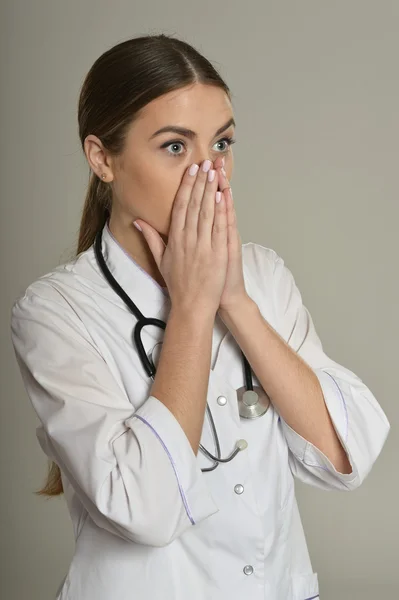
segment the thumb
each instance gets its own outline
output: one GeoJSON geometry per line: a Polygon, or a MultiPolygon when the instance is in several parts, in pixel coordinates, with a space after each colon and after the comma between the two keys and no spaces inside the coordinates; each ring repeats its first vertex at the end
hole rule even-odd
{"type": "Polygon", "coordinates": [[[161,261],[165,250],[166,246],[163,240],[159,234],[154,228],[144,221],[140,220],[135,220],[133,224],[141,231],[153,255],[158,268],[160,270],[161,261]]]}

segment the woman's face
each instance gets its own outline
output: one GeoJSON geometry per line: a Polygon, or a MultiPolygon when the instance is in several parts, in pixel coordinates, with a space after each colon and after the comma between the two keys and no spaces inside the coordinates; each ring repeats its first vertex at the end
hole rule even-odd
{"type": "MultiPolygon", "coordinates": [[[[96,156],[103,166],[96,169],[97,174],[106,173],[108,182],[112,181],[113,199],[111,221],[123,227],[131,225],[136,218],[141,218],[159,232],[166,242],[169,229],[172,206],[185,170],[193,163],[199,164],[206,159],[213,161],[216,167],[220,165],[221,157],[225,158],[226,175],[230,180],[233,168],[233,156],[229,141],[234,135],[234,124],[232,107],[229,99],[223,89],[213,86],[197,83],[166,94],[145,106],[128,130],[125,148],[121,157],[111,157],[105,154],[96,156]]],[[[94,136],[87,137],[99,140],[94,136]]]]}

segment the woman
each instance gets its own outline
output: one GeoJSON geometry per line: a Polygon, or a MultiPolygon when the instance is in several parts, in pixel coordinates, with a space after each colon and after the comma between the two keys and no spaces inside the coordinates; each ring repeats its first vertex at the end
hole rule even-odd
{"type": "Polygon", "coordinates": [[[64,492],[73,523],[76,546],[71,566],[57,593],[57,600],[184,600],[233,599],[308,600],[319,597],[317,574],[312,569],[294,493],[293,476],[320,489],[349,491],[358,487],[368,474],[388,435],[389,421],[371,392],[355,374],[327,357],[290,271],[274,251],[254,243],[240,244],[229,182],[233,168],[234,119],[229,89],[210,63],[190,45],[164,34],[127,40],[104,53],[93,65],[84,82],[79,99],[79,135],[92,174],[81,221],[77,258],[35,281],[13,305],[12,339],[26,389],[42,425],[36,431],[42,449],[53,462],[46,486],[39,493],[54,496],[64,492]],[[149,326],[141,331],[145,352],[152,352],[157,372],[152,382],[138,355],[133,334],[137,320],[122,297],[107,281],[98,253],[99,249],[112,276],[145,315],[168,323],[165,329],[149,326]],[[244,402],[244,374],[241,350],[252,368],[255,404],[244,402]],[[205,409],[208,400],[225,463],[214,462],[204,450],[218,456],[211,422],[205,409]]]}

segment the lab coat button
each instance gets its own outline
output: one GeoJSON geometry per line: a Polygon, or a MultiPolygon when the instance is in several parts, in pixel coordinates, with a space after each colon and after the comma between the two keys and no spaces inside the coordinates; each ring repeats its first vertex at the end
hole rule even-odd
{"type": "Polygon", "coordinates": [[[250,565],[246,565],[243,570],[246,575],[251,575],[253,572],[253,567],[250,565]]]}
{"type": "Polygon", "coordinates": [[[227,398],[223,396],[219,396],[217,399],[217,403],[221,406],[227,405],[226,404],[227,402],[227,398]]]}
{"type": "Polygon", "coordinates": [[[234,490],[236,494],[242,494],[244,490],[244,486],[241,484],[237,484],[236,486],[235,484],[234,490]]]}

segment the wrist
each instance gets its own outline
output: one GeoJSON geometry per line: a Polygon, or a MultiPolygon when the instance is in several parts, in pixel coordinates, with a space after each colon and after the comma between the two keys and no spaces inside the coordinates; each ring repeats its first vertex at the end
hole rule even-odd
{"type": "Polygon", "coordinates": [[[200,308],[193,306],[178,305],[174,306],[172,305],[169,316],[169,319],[175,320],[180,323],[189,325],[191,327],[201,330],[209,324],[213,327],[216,316],[216,309],[200,308]]]}
{"type": "Polygon", "coordinates": [[[231,302],[227,305],[220,306],[218,310],[219,316],[223,319],[233,318],[234,316],[239,314],[248,309],[256,310],[257,305],[253,299],[247,294],[246,294],[235,300],[231,302]]]}

